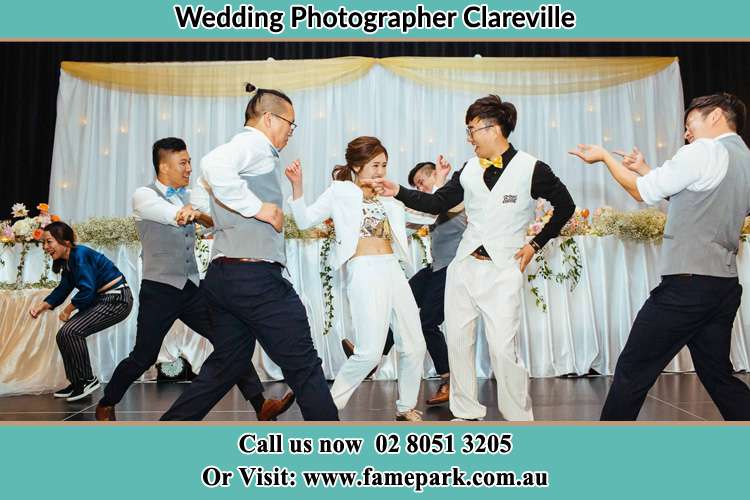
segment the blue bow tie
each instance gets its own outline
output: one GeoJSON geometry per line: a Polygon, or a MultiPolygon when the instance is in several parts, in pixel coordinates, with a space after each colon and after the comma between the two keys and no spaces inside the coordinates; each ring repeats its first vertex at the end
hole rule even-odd
{"type": "Polygon", "coordinates": [[[166,191],[166,197],[170,197],[176,194],[180,197],[184,196],[186,193],[186,188],[182,187],[175,189],[172,187],[168,187],[166,191]]]}

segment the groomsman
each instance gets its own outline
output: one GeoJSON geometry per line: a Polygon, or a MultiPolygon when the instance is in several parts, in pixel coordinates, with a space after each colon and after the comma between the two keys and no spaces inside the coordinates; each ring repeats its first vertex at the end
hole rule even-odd
{"type": "Polygon", "coordinates": [[[269,356],[281,369],[287,383],[293,391],[305,420],[338,420],[338,414],[322,370],[322,364],[313,344],[305,309],[291,283],[281,275],[286,262],[283,228],[280,152],[286,145],[296,126],[293,106],[288,96],[276,90],[258,89],[248,84],[247,92],[254,92],[245,112],[245,127],[228,142],[209,152],[201,161],[202,176],[210,193],[211,213],[216,226],[212,260],[203,284],[215,334],[214,351],[205,362],[200,373],[173,406],[162,416],[162,420],[198,420],[203,418],[241,376],[250,360],[257,340],[269,356]]]}
{"type": "MultiPolygon", "coordinates": [[[[214,339],[207,307],[199,290],[200,280],[194,253],[195,241],[195,221],[208,228],[214,224],[208,213],[206,191],[188,189],[192,168],[187,146],[182,139],[171,137],[158,140],[153,144],[152,155],[157,178],[150,184],[136,190],[133,196],[133,211],[142,248],[142,280],[140,288],[136,340],[133,350],[116,368],[96,409],[96,420],[116,420],[115,409],[131,384],[156,362],[163,340],[173,324],[178,319],[213,343],[214,339]]],[[[281,400],[266,400],[263,396],[263,387],[252,364],[248,363],[237,384],[245,399],[251,402],[259,420],[273,420],[292,405],[294,397],[291,392],[281,400]]]]}
{"type": "MultiPolygon", "coordinates": [[[[447,266],[454,258],[467,223],[463,203],[440,214],[430,226],[432,264],[420,270],[408,281],[419,308],[422,330],[428,351],[433,361],[436,371],[442,378],[437,392],[425,402],[428,406],[440,405],[449,402],[450,384],[450,373],[447,344],[440,327],[444,321],[444,304],[447,266]]],[[[408,184],[425,193],[432,193],[443,185],[451,168],[450,164],[440,155],[437,166],[434,162],[419,162],[408,174],[408,184]]],[[[354,353],[354,345],[347,339],[343,339],[342,345],[348,358],[354,353]]],[[[394,344],[393,334],[390,330],[383,353],[387,355],[394,344]]]]}
{"type": "Polygon", "coordinates": [[[651,169],[636,148],[623,165],[599,145],[582,145],[570,153],[589,163],[604,162],[614,178],[635,200],[653,204],[669,199],[667,218],[659,260],[660,284],[653,289],[637,316],[616,366],[614,377],[601,416],[602,420],[635,420],[649,391],[669,361],[687,344],[699,378],[726,420],[750,420],[750,388],[734,376],[730,356],[732,326],[741,301],[742,289],[738,279],[736,259],[743,220],[750,212],[750,151],[740,136],[746,117],[746,105],[732,94],[720,93],[693,99],[685,114],[685,139],[689,142],[659,168],[651,169]]]}
{"type": "Polygon", "coordinates": [[[566,188],[547,165],[526,152],[515,149],[507,140],[516,125],[517,113],[514,106],[494,95],[477,99],[466,111],[467,139],[477,154],[441,188],[432,194],[407,189],[387,180],[380,181],[383,196],[394,196],[408,207],[424,212],[438,214],[464,202],[468,223],[454,258],[447,270],[445,303],[446,330],[450,370],[450,408],[457,420],[479,420],[484,418],[487,409],[477,400],[477,380],[475,363],[476,341],[475,322],[482,317],[497,385],[498,407],[506,420],[533,420],[528,372],[519,359],[515,340],[520,326],[523,272],[535,254],[552,238],[556,237],[576,208],[566,188]],[[527,227],[534,217],[535,200],[542,197],[553,204],[554,214],[539,234],[529,242],[525,242],[527,227]]]}

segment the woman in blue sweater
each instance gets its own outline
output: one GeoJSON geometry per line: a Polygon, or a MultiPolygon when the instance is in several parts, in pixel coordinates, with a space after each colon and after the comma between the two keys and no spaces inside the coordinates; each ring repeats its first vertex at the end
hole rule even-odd
{"type": "Polygon", "coordinates": [[[71,301],[60,313],[59,317],[64,323],[56,338],[70,385],[54,394],[55,397],[65,397],[69,401],[76,401],[89,395],[100,386],[99,380],[93,375],[86,341],[86,337],[110,327],[124,320],[132,310],[133,298],[123,275],[107,257],[85,246],[75,244],[75,234],[70,226],[62,222],[53,222],[44,227],[43,247],[53,260],[53,272],[62,273],[60,284],[41,302],[31,307],[30,313],[35,319],[43,311],[52,310],[64,302],[75,287],[78,291],[71,301]]]}

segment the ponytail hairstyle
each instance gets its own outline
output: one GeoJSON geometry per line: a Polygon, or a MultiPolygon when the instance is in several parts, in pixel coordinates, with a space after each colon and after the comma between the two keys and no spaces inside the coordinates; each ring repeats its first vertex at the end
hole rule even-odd
{"type": "Polygon", "coordinates": [[[333,169],[332,174],[333,180],[342,181],[351,181],[353,182],[361,168],[375,157],[382,153],[388,158],[387,151],[378,138],[367,136],[360,136],[348,143],[345,155],[346,165],[338,165],[333,169]]]}
{"type": "Polygon", "coordinates": [[[495,95],[488,95],[488,96],[478,99],[467,109],[465,120],[467,125],[477,117],[489,125],[495,124],[500,126],[503,136],[507,139],[515,128],[517,119],[517,112],[515,106],[509,102],[503,102],[499,96],[495,95]]]}
{"type": "Polygon", "coordinates": [[[245,112],[245,122],[246,124],[259,118],[266,112],[271,112],[279,114],[283,112],[285,103],[292,107],[293,104],[290,98],[285,94],[279,90],[258,88],[254,85],[250,83],[246,83],[245,90],[252,95],[245,112]]]}
{"type": "MultiPolygon", "coordinates": [[[[43,230],[50,233],[50,235],[59,243],[74,249],[76,245],[76,239],[75,234],[71,226],[61,221],[56,221],[46,225],[43,230]]],[[[65,265],[65,261],[62,259],[55,259],[52,267],[54,274],[59,274],[65,265]]]]}

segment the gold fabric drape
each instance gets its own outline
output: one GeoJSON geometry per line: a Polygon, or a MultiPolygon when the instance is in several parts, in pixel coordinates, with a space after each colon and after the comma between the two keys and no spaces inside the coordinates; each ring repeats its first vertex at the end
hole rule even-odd
{"type": "Polygon", "coordinates": [[[96,85],[128,92],[181,96],[220,97],[245,95],[245,83],[250,82],[259,87],[280,89],[288,92],[352,81],[362,77],[376,64],[399,76],[426,86],[435,86],[457,91],[496,92],[506,95],[556,94],[596,90],[644,78],[663,70],[677,60],[671,57],[548,58],[455,58],[399,57],[377,59],[361,57],[308,60],[174,63],[97,63],[63,62],[62,69],[70,75],[96,85]],[[526,77],[521,81],[517,76],[523,73],[532,73],[535,77],[530,84],[526,77]]]}

